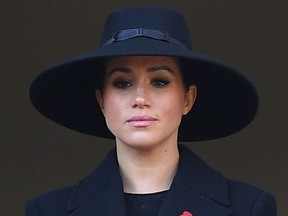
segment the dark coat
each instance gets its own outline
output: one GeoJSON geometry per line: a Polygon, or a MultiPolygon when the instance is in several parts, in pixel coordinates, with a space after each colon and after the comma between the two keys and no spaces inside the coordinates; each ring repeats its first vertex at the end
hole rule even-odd
{"type": "MultiPolygon", "coordinates": [[[[269,193],[246,184],[226,179],[219,173],[212,169],[192,152],[183,146],[179,146],[180,152],[180,158],[179,167],[169,192],[159,211],[159,216],[170,216],[191,215],[182,213],[187,210],[194,216],[276,216],[276,206],[274,197],[269,193]]],[[[77,185],[65,188],[48,193],[28,202],[26,206],[25,216],[31,216],[109,216],[126,216],[126,211],[122,184],[117,161],[116,152],[114,149],[90,176],[85,178],[77,185]]]]}

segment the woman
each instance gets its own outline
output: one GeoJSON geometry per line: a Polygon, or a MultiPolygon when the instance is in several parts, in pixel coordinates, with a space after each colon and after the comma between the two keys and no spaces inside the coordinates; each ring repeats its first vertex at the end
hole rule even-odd
{"type": "Polygon", "coordinates": [[[149,7],[125,8],[114,12],[107,19],[100,45],[96,51],[74,58],[45,70],[32,83],[30,93],[32,103],[40,112],[50,119],[64,126],[84,133],[101,137],[115,139],[116,148],[109,153],[107,157],[92,174],[83,179],[79,184],[48,193],[28,202],[26,208],[26,216],[39,215],[80,215],[154,215],[211,216],[215,215],[254,216],[276,216],[275,200],[271,194],[249,185],[226,179],[219,173],[215,171],[193,153],[177,142],[209,140],[219,138],[233,134],[245,127],[255,116],[258,105],[257,95],[251,83],[235,70],[215,60],[200,54],[192,50],[188,32],[184,19],[178,12],[167,8],[149,7]]]}

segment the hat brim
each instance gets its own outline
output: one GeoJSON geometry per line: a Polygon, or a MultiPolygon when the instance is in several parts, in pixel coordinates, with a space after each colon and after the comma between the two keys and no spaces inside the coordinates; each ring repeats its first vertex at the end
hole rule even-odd
{"type": "Polygon", "coordinates": [[[111,139],[115,138],[108,129],[101,111],[97,103],[95,95],[96,84],[100,72],[97,69],[105,58],[119,56],[171,56],[185,59],[186,67],[191,71],[185,71],[185,81],[197,85],[198,93],[196,102],[191,112],[187,115],[183,117],[179,131],[179,142],[185,142],[209,140],[227,136],[237,132],[242,129],[250,123],[256,114],[258,107],[258,99],[257,94],[252,84],[242,75],[234,69],[216,60],[191,50],[162,41],[146,38],[139,37],[125,41],[112,43],[108,46],[104,46],[92,52],[74,58],[53,66],[39,74],[32,82],[30,88],[30,98],[34,107],[45,116],[61,125],[80,132],[96,136],[111,139]]]}

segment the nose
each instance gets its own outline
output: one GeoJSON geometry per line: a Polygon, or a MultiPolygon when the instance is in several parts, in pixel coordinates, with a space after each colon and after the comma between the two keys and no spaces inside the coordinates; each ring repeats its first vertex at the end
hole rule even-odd
{"type": "Polygon", "coordinates": [[[138,86],[135,90],[135,94],[133,99],[132,106],[134,108],[140,108],[142,109],[146,107],[150,107],[149,94],[147,87],[145,87],[141,85],[142,86],[138,86]]]}

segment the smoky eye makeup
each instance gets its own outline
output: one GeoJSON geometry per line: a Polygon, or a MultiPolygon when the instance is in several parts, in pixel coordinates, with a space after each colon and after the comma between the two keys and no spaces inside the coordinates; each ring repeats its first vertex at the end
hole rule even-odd
{"type": "Polygon", "coordinates": [[[113,86],[114,87],[120,89],[125,89],[131,86],[132,84],[131,78],[130,77],[132,73],[131,72],[129,69],[125,68],[116,67],[106,71],[106,83],[113,86]]]}
{"type": "Polygon", "coordinates": [[[112,86],[119,89],[125,89],[133,85],[132,84],[130,81],[123,79],[116,79],[112,81],[112,86]]]}
{"type": "Polygon", "coordinates": [[[170,80],[166,78],[155,78],[151,80],[151,85],[153,85],[153,86],[158,88],[162,88],[166,86],[170,83],[170,80]]]}

